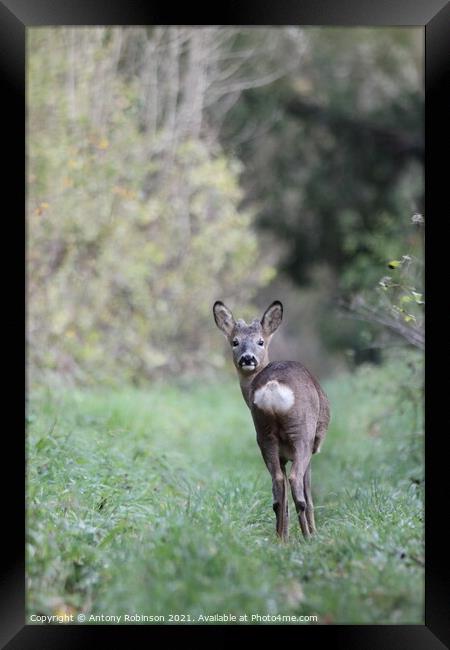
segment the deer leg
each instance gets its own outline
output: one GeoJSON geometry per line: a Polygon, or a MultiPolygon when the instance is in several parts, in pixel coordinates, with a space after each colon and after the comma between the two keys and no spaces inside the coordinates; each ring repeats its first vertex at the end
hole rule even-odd
{"type": "Polygon", "coordinates": [[[277,472],[272,478],[273,502],[273,507],[276,517],[276,531],[278,536],[285,542],[288,538],[288,513],[287,496],[286,481],[284,475],[277,472]]]}
{"type": "Polygon", "coordinates": [[[311,463],[310,461],[306,469],[304,477],[304,492],[306,500],[306,516],[310,532],[312,533],[316,532],[315,520],[314,515],[314,509],[311,491],[311,463]]]}
{"type": "Polygon", "coordinates": [[[320,449],[322,442],[325,437],[326,433],[326,426],[322,424],[319,424],[317,428],[313,444],[313,449],[312,454],[320,453],[320,449]]]}
{"type": "Polygon", "coordinates": [[[286,486],[286,476],[282,469],[278,451],[278,445],[274,443],[269,445],[265,444],[261,449],[264,460],[272,478],[273,504],[273,509],[276,516],[276,531],[278,536],[283,540],[287,540],[288,534],[288,521],[287,517],[288,511],[287,500],[288,498],[286,486]]]}
{"type": "Polygon", "coordinates": [[[280,459],[281,468],[283,473],[284,481],[285,505],[285,533],[284,537],[287,541],[289,533],[289,517],[288,494],[288,480],[286,472],[286,460],[280,459]]]}
{"type": "Polygon", "coordinates": [[[298,516],[301,530],[304,538],[308,538],[310,535],[310,530],[306,514],[307,505],[304,487],[304,477],[308,463],[309,465],[310,453],[308,455],[305,448],[305,453],[297,453],[294,459],[289,477],[289,481],[293,498],[298,516]]]}

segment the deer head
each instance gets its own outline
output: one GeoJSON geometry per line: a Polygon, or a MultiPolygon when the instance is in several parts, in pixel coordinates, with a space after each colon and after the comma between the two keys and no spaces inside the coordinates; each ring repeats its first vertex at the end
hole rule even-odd
{"type": "Polygon", "coordinates": [[[274,301],[266,310],[260,319],[256,318],[249,325],[242,319],[235,320],[231,311],[222,301],[216,301],[213,307],[214,318],[217,326],[225,335],[231,346],[234,364],[239,373],[249,375],[260,370],[268,364],[268,349],[272,336],[282,322],[283,307],[280,301],[274,301]]]}

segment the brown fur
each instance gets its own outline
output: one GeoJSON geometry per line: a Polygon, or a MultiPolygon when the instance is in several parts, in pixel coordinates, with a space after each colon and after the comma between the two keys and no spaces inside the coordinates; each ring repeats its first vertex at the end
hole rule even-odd
{"type": "Polygon", "coordinates": [[[255,319],[249,326],[242,319],[236,322],[230,310],[222,302],[216,302],[213,309],[216,324],[224,333],[232,346],[234,363],[238,372],[242,394],[251,412],[257,435],[257,441],[265,463],[271,475],[277,533],[283,540],[288,538],[288,507],[287,486],[289,482],[301,529],[305,538],[315,531],[314,510],[311,492],[311,458],[319,449],[325,437],[330,419],[330,409],[327,397],[316,378],[300,362],[284,361],[268,363],[268,349],[272,336],[282,321],[283,309],[280,301],[274,301],[259,320],[255,319]],[[278,406],[278,410],[264,410],[255,403],[255,392],[267,386],[268,382],[272,382],[274,404],[282,404],[282,395],[293,393],[295,399],[287,411],[278,406]],[[289,460],[293,463],[288,478],[286,472],[286,464],[289,460]],[[242,358],[251,359],[251,364],[242,366],[242,358]]]}

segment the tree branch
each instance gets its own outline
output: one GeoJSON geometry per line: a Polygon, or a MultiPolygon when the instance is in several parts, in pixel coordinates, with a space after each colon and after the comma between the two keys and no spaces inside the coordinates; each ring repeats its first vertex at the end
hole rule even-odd
{"type": "Polygon", "coordinates": [[[423,329],[412,325],[407,325],[396,319],[386,314],[380,312],[360,300],[357,305],[344,302],[340,302],[340,307],[344,315],[350,315],[350,317],[367,322],[373,323],[377,323],[387,328],[394,333],[400,336],[409,342],[413,346],[423,350],[425,346],[425,338],[423,329]]]}

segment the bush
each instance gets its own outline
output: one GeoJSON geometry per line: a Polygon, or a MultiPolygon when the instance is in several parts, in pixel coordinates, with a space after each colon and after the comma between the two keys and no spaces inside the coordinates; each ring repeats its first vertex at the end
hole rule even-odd
{"type": "Polygon", "coordinates": [[[153,134],[143,128],[140,107],[144,91],[133,75],[122,73],[114,66],[119,32],[104,30],[85,30],[79,38],[92,37],[75,49],[81,60],[73,61],[72,30],[36,30],[31,33],[28,91],[29,105],[29,221],[28,225],[29,361],[33,377],[50,373],[83,382],[118,378],[122,381],[173,374],[202,368],[206,357],[211,368],[222,364],[222,355],[212,352],[217,346],[217,333],[212,325],[211,307],[214,300],[233,294],[235,302],[248,303],[257,289],[274,275],[271,266],[258,261],[258,241],[252,229],[252,213],[241,208],[242,194],[239,184],[240,166],[210,138],[195,136],[161,125],[153,134]],[[51,38],[50,64],[45,65],[51,38]],[[98,84],[103,84],[103,96],[99,96],[98,84]]]}

